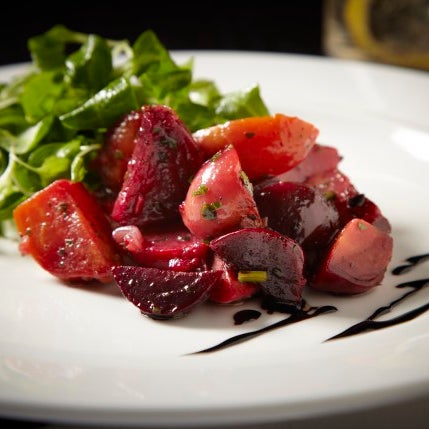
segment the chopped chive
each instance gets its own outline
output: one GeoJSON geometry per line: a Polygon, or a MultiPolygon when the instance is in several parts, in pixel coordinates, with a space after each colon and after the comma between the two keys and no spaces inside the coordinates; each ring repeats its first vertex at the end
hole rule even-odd
{"type": "Polygon", "coordinates": [[[361,222],[358,222],[358,229],[362,231],[362,230],[366,230],[367,229],[367,225],[361,222]]]}
{"type": "Polygon", "coordinates": [[[323,193],[323,194],[326,200],[329,201],[333,201],[336,197],[336,193],[332,190],[329,190],[323,193]]]}
{"type": "Polygon", "coordinates": [[[221,202],[219,201],[215,201],[217,202],[209,203],[205,203],[202,205],[201,212],[202,217],[209,220],[213,220],[216,219],[217,215],[217,209],[221,207],[221,202]]]}
{"type": "Polygon", "coordinates": [[[193,191],[192,195],[194,196],[198,196],[206,194],[208,190],[208,188],[205,184],[201,184],[197,189],[193,191]]]}
{"type": "Polygon", "coordinates": [[[249,192],[253,195],[253,186],[248,177],[246,173],[242,170],[241,169],[240,176],[240,177],[244,185],[249,192]]]}
{"type": "Polygon", "coordinates": [[[212,156],[210,160],[211,162],[215,162],[220,156],[221,155],[221,151],[216,152],[213,156],[212,156]]]}
{"type": "Polygon", "coordinates": [[[267,275],[268,277],[267,271],[262,271],[253,270],[249,271],[239,271],[238,274],[238,280],[241,282],[249,282],[258,283],[267,281],[267,275]]]}

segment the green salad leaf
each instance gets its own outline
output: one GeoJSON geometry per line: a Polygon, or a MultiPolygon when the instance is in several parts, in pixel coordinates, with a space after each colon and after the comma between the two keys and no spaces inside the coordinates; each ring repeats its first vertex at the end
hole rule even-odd
{"type": "Polygon", "coordinates": [[[19,76],[15,76],[9,81],[0,83],[0,235],[5,235],[5,225],[10,225],[14,207],[60,177],[82,182],[90,188],[95,188],[99,184],[88,166],[103,144],[104,136],[108,129],[124,115],[146,104],[164,104],[173,108],[192,131],[241,117],[269,114],[257,85],[228,94],[222,94],[214,81],[195,78],[193,72],[194,59],[190,58],[183,64],[178,64],[152,30],[145,30],[132,44],[127,40],[111,40],[96,34],[86,34],[74,31],[62,25],[56,25],[44,33],[30,38],[27,45],[32,60],[19,76]]]}

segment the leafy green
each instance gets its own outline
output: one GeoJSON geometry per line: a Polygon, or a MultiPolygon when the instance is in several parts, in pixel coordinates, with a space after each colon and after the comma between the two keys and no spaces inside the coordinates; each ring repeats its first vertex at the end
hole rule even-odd
{"type": "Polygon", "coordinates": [[[63,115],[59,118],[64,126],[70,128],[77,130],[106,129],[125,113],[138,108],[139,104],[136,95],[136,91],[129,79],[122,77],[114,81],[87,100],[81,105],[75,109],[63,115]]]}
{"type": "Polygon", "coordinates": [[[90,93],[94,93],[98,91],[108,84],[111,78],[113,68],[112,61],[112,53],[106,41],[101,37],[94,35],[89,35],[86,41],[79,50],[70,55],[66,61],[66,69],[67,67],[66,77],[73,86],[85,88],[90,93]]]}
{"type": "Polygon", "coordinates": [[[269,114],[268,110],[262,100],[258,86],[254,85],[246,90],[235,92],[227,95],[220,99],[216,109],[216,112],[219,116],[230,119],[235,119],[253,116],[263,116],[269,114]]]}
{"type": "Polygon", "coordinates": [[[37,122],[53,111],[56,103],[63,93],[64,87],[63,83],[61,80],[61,74],[57,71],[45,71],[28,77],[30,78],[22,85],[22,92],[19,97],[19,102],[23,109],[24,110],[25,118],[30,124],[37,122]]]}
{"type": "Polygon", "coordinates": [[[46,116],[45,118],[34,125],[27,128],[19,134],[15,135],[5,130],[0,129],[0,147],[16,154],[24,154],[29,152],[36,147],[46,136],[49,132],[54,120],[53,116],[46,116]]]}
{"type": "Polygon", "coordinates": [[[87,35],[69,30],[69,29],[61,25],[56,25],[43,34],[30,38],[28,42],[28,47],[36,66],[43,70],[48,70],[63,67],[66,59],[66,47],[70,44],[84,44],[87,39],[87,35]]]}
{"type": "Polygon", "coordinates": [[[96,34],[86,34],[74,31],[61,25],[56,25],[44,33],[30,38],[27,45],[32,60],[21,74],[4,83],[0,83],[0,236],[5,234],[5,225],[10,225],[14,207],[58,178],[67,178],[82,182],[90,188],[96,188],[99,184],[97,173],[91,169],[92,163],[103,143],[105,134],[122,116],[146,104],[164,104],[173,108],[192,131],[240,117],[269,114],[257,86],[227,94],[221,94],[214,81],[195,79],[193,75],[194,58],[190,58],[183,64],[177,64],[170,53],[152,30],[144,30],[132,45],[128,40],[111,40],[96,34]]]}

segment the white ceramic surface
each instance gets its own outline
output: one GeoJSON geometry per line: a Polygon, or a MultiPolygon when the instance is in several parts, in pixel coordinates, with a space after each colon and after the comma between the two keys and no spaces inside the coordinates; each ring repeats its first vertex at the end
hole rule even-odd
{"type": "MultiPolygon", "coordinates": [[[[235,326],[232,317],[239,307],[203,305],[184,319],[175,321],[154,321],[146,318],[112,286],[70,287],[62,284],[41,269],[31,258],[19,256],[16,243],[0,240],[0,416],[45,419],[58,422],[156,426],[223,424],[279,421],[365,409],[429,393],[429,312],[399,325],[330,342],[324,340],[370,315],[376,308],[389,303],[405,292],[395,286],[400,283],[429,277],[429,260],[403,276],[393,276],[390,270],[410,256],[429,253],[429,207],[427,185],[429,181],[429,77],[427,73],[384,66],[297,55],[239,52],[174,52],[178,62],[195,56],[195,75],[215,80],[223,93],[258,83],[263,97],[271,111],[298,116],[315,124],[320,130],[319,142],[337,147],[344,158],[340,166],[359,190],[376,201],[393,225],[394,254],[383,284],[368,294],[345,298],[334,297],[307,291],[306,298],[312,305],[333,304],[338,311],[273,331],[218,352],[191,356],[187,354],[216,344],[233,335],[265,326],[285,316],[263,314],[258,320],[235,326]]],[[[389,319],[429,302],[429,290],[427,286],[378,319],[389,319]]],[[[7,67],[0,70],[0,79],[7,77],[21,68],[7,67]]]]}

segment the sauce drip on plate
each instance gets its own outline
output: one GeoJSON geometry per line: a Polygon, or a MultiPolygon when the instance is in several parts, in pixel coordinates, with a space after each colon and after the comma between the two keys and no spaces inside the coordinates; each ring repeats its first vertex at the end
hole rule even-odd
{"type": "MultiPolygon", "coordinates": [[[[327,305],[319,307],[313,307],[304,301],[300,308],[283,303],[276,302],[267,298],[262,303],[262,308],[271,314],[275,312],[288,313],[289,316],[265,327],[233,336],[216,345],[210,347],[190,354],[200,354],[218,351],[276,329],[306,320],[327,313],[337,311],[337,308],[331,305],[327,305]]],[[[401,283],[395,286],[400,289],[409,288],[403,295],[386,305],[380,307],[365,319],[351,326],[345,330],[327,339],[324,342],[359,334],[365,332],[377,330],[389,327],[412,320],[425,312],[429,310],[429,302],[425,303],[420,306],[388,320],[378,321],[374,319],[391,311],[391,309],[404,300],[422,289],[429,284],[429,278],[420,279],[401,283]]],[[[400,265],[392,269],[392,275],[399,275],[408,273],[419,264],[429,259],[429,253],[409,257],[405,260],[406,264],[400,265]]],[[[239,325],[247,321],[258,319],[262,314],[260,311],[252,309],[245,309],[237,312],[233,316],[235,325],[239,325]]]]}
{"type": "Polygon", "coordinates": [[[291,312],[289,316],[275,323],[269,325],[262,328],[236,335],[214,346],[190,354],[199,354],[217,351],[262,334],[281,327],[289,325],[315,317],[328,312],[337,311],[336,307],[332,306],[313,307],[309,306],[304,302],[302,308],[295,308],[292,306],[287,306],[291,312]]]}

